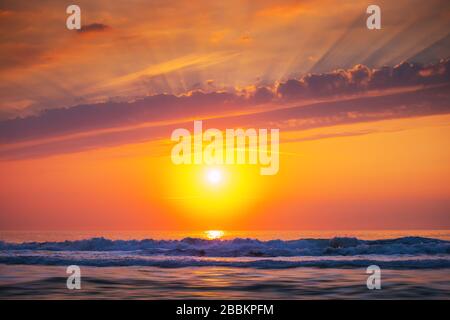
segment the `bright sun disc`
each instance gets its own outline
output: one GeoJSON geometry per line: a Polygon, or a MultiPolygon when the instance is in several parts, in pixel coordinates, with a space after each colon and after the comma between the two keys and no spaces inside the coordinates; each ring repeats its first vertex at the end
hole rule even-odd
{"type": "Polygon", "coordinates": [[[210,240],[219,239],[224,236],[224,232],[220,230],[207,230],[209,231],[205,231],[206,237],[210,240]]]}
{"type": "Polygon", "coordinates": [[[222,172],[216,169],[211,169],[207,171],[206,176],[208,182],[212,184],[217,184],[221,182],[222,180],[222,172]]]}

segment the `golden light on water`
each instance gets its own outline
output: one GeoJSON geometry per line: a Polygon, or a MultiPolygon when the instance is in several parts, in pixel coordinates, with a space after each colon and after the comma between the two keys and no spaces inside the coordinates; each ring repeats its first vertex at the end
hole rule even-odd
{"type": "Polygon", "coordinates": [[[224,231],[220,230],[208,230],[206,231],[205,232],[206,236],[209,240],[213,240],[222,238],[224,235],[224,231]]]}

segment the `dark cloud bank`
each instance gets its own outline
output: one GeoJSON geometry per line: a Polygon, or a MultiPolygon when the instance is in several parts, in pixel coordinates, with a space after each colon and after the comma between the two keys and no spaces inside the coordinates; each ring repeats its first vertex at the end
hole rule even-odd
{"type": "MultiPolygon", "coordinates": [[[[183,119],[187,117],[200,119],[209,115],[223,114],[232,111],[241,111],[261,103],[283,104],[287,102],[293,103],[294,107],[279,110],[267,109],[261,112],[240,116],[230,116],[208,121],[208,125],[220,127],[225,123],[237,126],[254,126],[281,125],[287,121],[294,120],[294,126],[286,129],[303,129],[345,123],[450,113],[450,59],[445,59],[436,64],[428,65],[409,63],[402,63],[394,67],[385,67],[378,69],[371,69],[361,65],[357,65],[351,69],[319,74],[308,74],[299,79],[293,79],[277,84],[272,87],[261,87],[249,92],[192,92],[186,95],[178,96],[161,94],[147,97],[131,102],[110,102],[80,105],[69,108],[47,110],[35,116],[14,119],[0,122],[0,143],[4,145],[12,143],[50,137],[58,137],[66,134],[84,132],[97,129],[114,128],[148,122],[183,119]],[[416,87],[412,90],[404,91],[385,91],[404,87],[416,87]],[[328,102],[304,103],[315,99],[328,99],[328,102]],[[374,90],[379,93],[368,95],[354,95],[374,90]]],[[[0,158],[21,157],[72,151],[170,136],[171,125],[165,125],[71,139],[60,142],[48,143],[6,151],[0,151],[0,158]]]]}

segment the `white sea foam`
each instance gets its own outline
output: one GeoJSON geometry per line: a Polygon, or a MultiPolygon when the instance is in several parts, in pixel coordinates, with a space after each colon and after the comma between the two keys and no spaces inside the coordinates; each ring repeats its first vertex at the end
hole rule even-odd
{"type": "Polygon", "coordinates": [[[0,241],[0,250],[67,251],[141,251],[142,255],[162,254],[170,256],[177,256],[181,255],[190,256],[235,257],[249,256],[258,257],[301,256],[322,256],[376,254],[390,255],[403,254],[450,254],[450,241],[419,237],[406,237],[394,239],[372,240],[361,240],[356,238],[340,237],[342,238],[320,239],[278,240],[261,241],[254,239],[246,239],[238,238],[231,240],[208,240],[196,238],[187,238],[180,240],[155,240],[151,239],[141,240],[111,240],[103,238],[95,238],[83,240],[56,242],[37,242],[9,243],[0,241]]]}
{"type": "Polygon", "coordinates": [[[209,240],[194,238],[186,238],[182,240],[110,240],[103,238],[95,238],[75,241],[53,242],[36,242],[14,243],[0,242],[0,264],[65,265],[74,264],[94,266],[146,266],[167,267],[216,266],[267,268],[316,267],[344,268],[361,267],[372,264],[387,268],[450,268],[450,241],[418,237],[406,237],[394,239],[372,240],[364,240],[343,237],[343,238],[320,239],[278,240],[261,241],[255,239],[209,240]]]}

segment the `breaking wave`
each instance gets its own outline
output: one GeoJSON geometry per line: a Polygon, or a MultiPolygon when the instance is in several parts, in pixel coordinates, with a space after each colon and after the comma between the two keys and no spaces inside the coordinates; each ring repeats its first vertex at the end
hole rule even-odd
{"type": "Polygon", "coordinates": [[[83,240],[56,242],[37,242],[9,243],[0,241],[0,250],[67,251],[139,251],[143,254],[152,255],[183,256],[232,257],[253,257],[326,256],[342,255],[346,256],[357,255],[378,254],[385,255],[410,254],[414,255],[421,254],[450,254],[450,241],[419,237],[405,237],[394,239],[372,240],[361,240],[356,238],[339,237],[335,238],[325,239],[275,240],[264,241],[238,238],[231,240],[210,240],[195,238],[187,238],[180,240],[155,240],[151,239],[141,240],[111,240],[103,238],[95,238],[83,240]]]}
{"type": "Polygon", "coordinates": [[[56,242],[35,242],[11,243],[0,241],[0,263],[7,264],[52,265],[68,265],[73,264],[102,267],[111,266],[149,266],[167,268],[210,266],[271,269],[302,267],[337,268],[357,268],[375,264],[381,267],[394,269],[413,268],[425,269],[432,268],[450,268],[450,241],[419,237],[406,237],[394,239],[370,240],[363,240],[355,238],[342,237],[327,239],[273,240],[263,241],[254,239],[212,240],[193,238],[187,238],[180,240],[111,240],[103,238],[95,238],[83,240],[56,242]]]}

